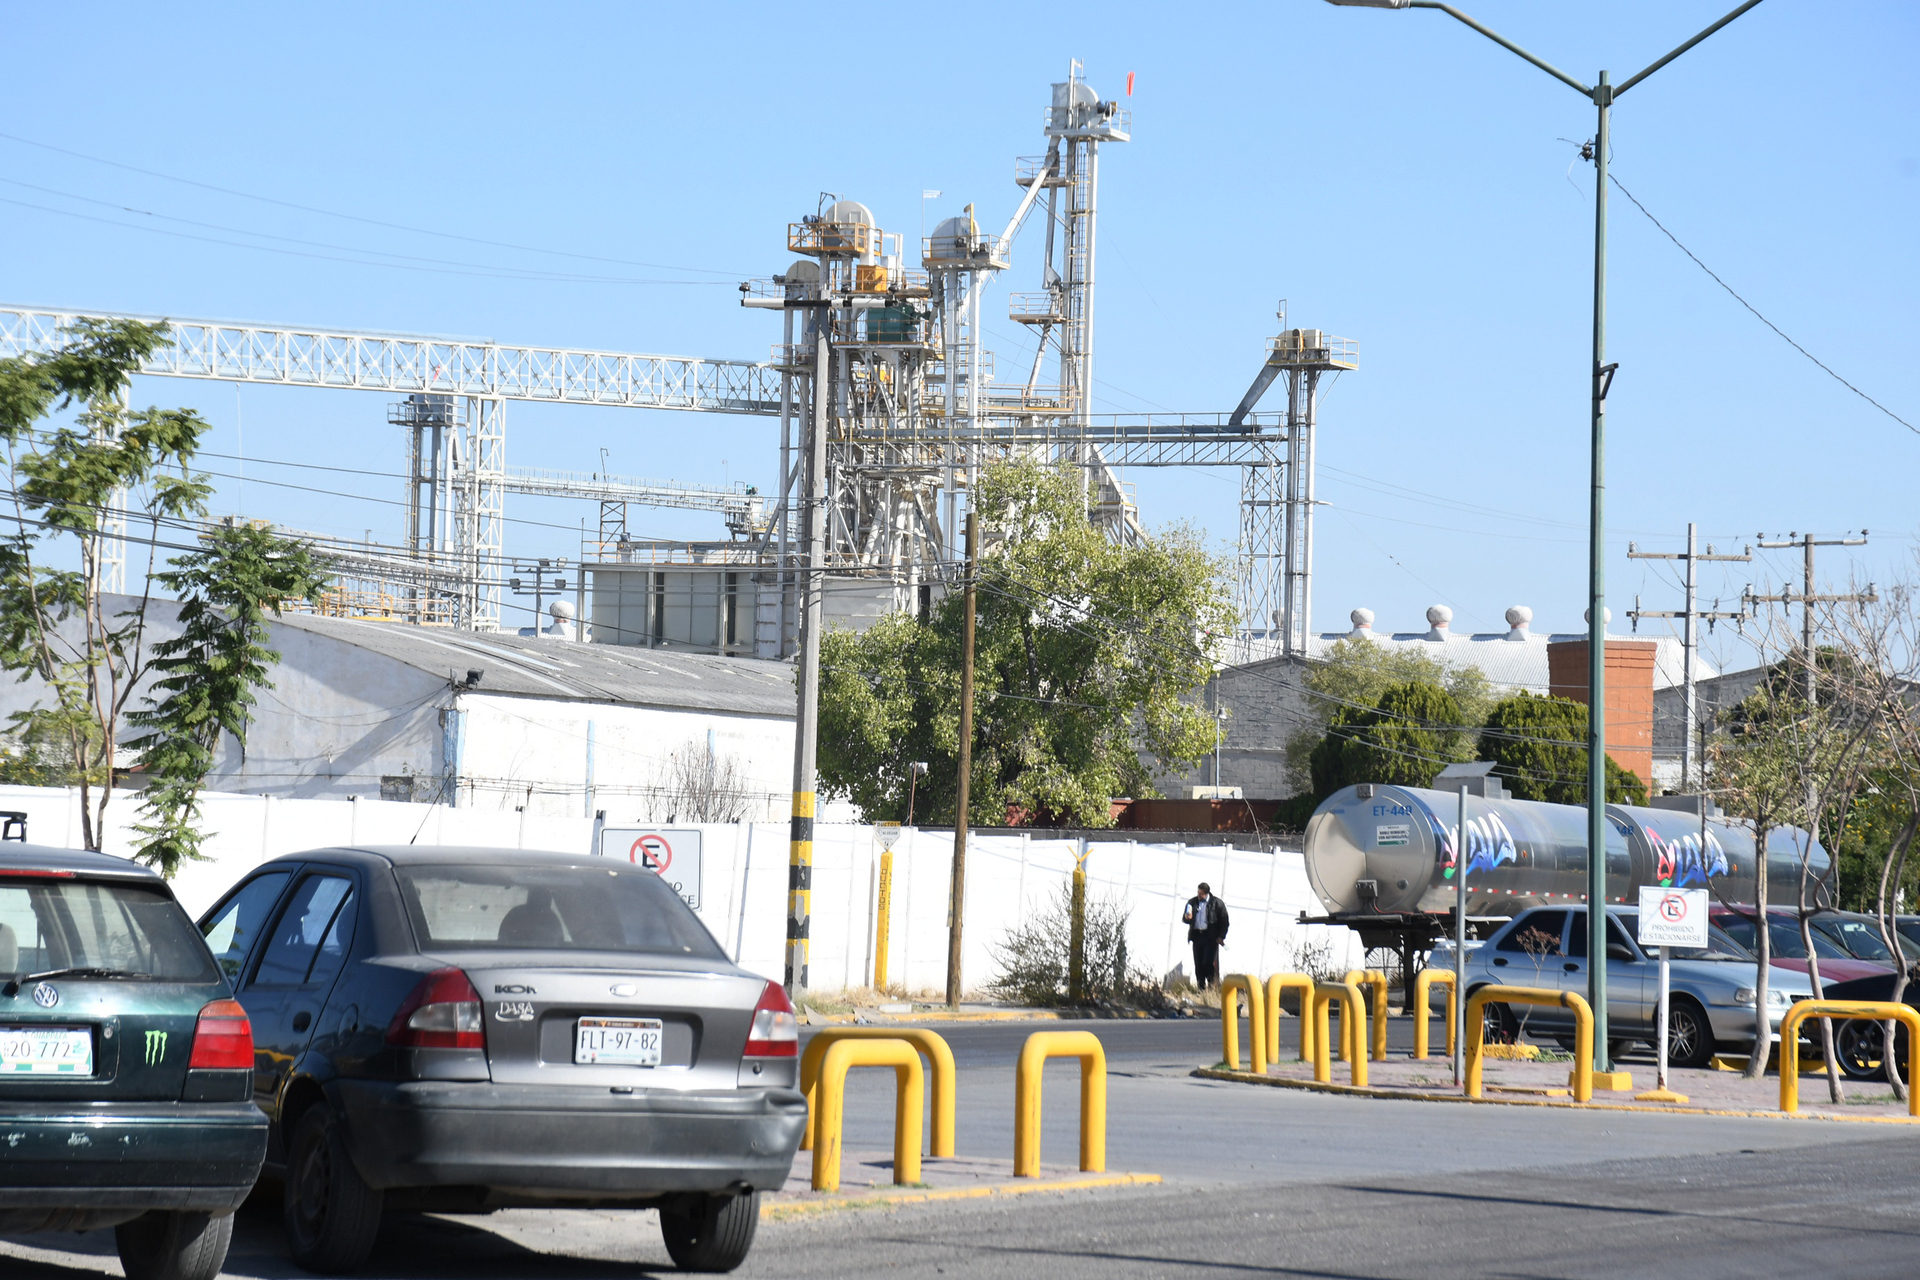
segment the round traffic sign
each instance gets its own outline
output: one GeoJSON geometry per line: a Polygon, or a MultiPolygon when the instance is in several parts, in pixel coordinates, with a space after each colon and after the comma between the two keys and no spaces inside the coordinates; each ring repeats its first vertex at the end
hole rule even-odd
{"type": "Polygon", "coordinates": [[[1668,921],[1676,923],[1683,921],[1688,915],[1688,905],[1685,899],[1677,894],[1666,894],[1658,905],[1661,916],[1668,921]]]}
{"type": "Polygon", "coordinates": [[[629,851],[630,862],[642,865],[658,874],[664,874],[671,865],[673,858],[671,846],[663,836],[651,833],[642,836],[635,840],[629,851]]]}

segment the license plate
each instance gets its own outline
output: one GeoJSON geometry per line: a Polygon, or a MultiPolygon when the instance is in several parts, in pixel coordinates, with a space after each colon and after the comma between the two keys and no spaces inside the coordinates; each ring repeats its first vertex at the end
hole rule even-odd
{"type": "Polygon", "coordinates": [[[39,1075],[90,1076],[93,1072],[91,1029],[84,1027],[35,1027],[12,1025],[0,1027],[0,1076],[39,1075]]]}
{"type": "Polygon", "coordinates": [[[583,1017],[576,1022],[576,1041],[574,1061],[579,1064],[603,1064],[653,1067],[660,1064],[663,1032],[663,1022],[657,1019],[583,1017]]]}

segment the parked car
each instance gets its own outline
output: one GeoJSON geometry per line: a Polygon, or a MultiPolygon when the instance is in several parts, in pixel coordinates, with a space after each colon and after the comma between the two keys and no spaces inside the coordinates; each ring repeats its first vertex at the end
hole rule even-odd
{"type": "MultiPolygon", "coordinates": [[[[1896,927],[1894,939],[1902,954],[1897,958],[1889,951],[1881,933],[1879,921],[1871,915],[1853,912],[1827,911],[1815,915],[1810,922],[1812,928],[1847,951],[1851,956],[1892,969],[1911,966],[1920,956],[1920,945],[1902,937],[1896,927]]],[[[1823,984],[1826,975],[1823,967],[1823,984]]]]}
{"type": "Polygon", "coordinates": [[[268,1123],[251,1101],[253,1046],[248,1018],[189,918],[160,877],[121,858],[12,843],[0,845],[0,1151],[0,1232],[114,1229],[123,1269],[130,1280],[212,1280],[226,1260],[234,1211],[251,1191],[264,1161],[268,1123]]]}
{"type": "Polygon", "coordinates": [[[346,1271],[369,1256],[385,1206],[458,1213],[506,1207],[657,1207],[667,1250],[680,1267],[729,1271],[747,1256],[758,1220],[758,1194],[785,1182],[805,1123],[806,1102],[796,1088],[798,1025],[781,986],[735,966],[673,889],[648,869],[612,860],[518,851],[397,847],[323,850],[264,862],[203,917],[201,927],[257,1030],[253,1095],[271,1123],[267,1165],[284,1176],[283,1219],[294,1260],[312,1271],[346,1271]]]}
{"type": "MultiPolygon", "coordinates": [[[[1862,1080],[1884,1080],[1885,1031],[1884,1023],[1849,1019],[1833,1023],[1835,1056],[1842,1071],[1852,1078],[1862,1080]]],[[[1823,995],[1828,999],[1884,1002],[1890,1000],[1898,975],[1890,971],[1842,983],[1823,983],[1823,995]]],[[[1896,1050],[1903,1077],[1908,1059],[1908,1033],[1902,1027],[1897,1033],[1896,1050]]],[[[1903,1002],[1920,1010],[1920,982],[1910,978],[1903,993],[1903,1002]]]]}
{"type": "MultiPolygon", "coordinates": [[[[1862,959],[1852,954],[1824,930],[1815,927],[1811,931],[1823,983],[1848,981],[1891,972],[1889,965],[1862,959]]],[[[1770,964],[1807,974],[1809,970],[1806,949],[1795,913],[1790,908],[1768,908],[1770,964]]],[[[1710,920],[1745,948],[1752,950],[1756,945],[1755,925],[1751,915],[1731,908],[1716,906],[1710,910],[1710,920]]]]}
{"type": "MultiPolygon", "coordinates": [[[[1670,949],[1669,1061],[1678,1066],[1708,1066],[1717,1048],[1748,1054],[1753,1047],[1755,1021],[1754,956],[1723,931],[1710,925],[1708,946],[1696,949],[1670,949]]],[[[1522,913],[1466,956],[1467,992],[1492,984],[1562,990],[1584,995],[1587,989],[1588,943],[1586,907],[1540,907],[1522,913]]],[[[1657,1034],[1658,976],[1657,953],[1649,955],[1634,942],[1637,909],[1608,908],[1607,972],[1610,1054],[1616,1056],[1635,1042],[1652,1043],[1657,1034]]],[[[1487,1005],[1488,1033],[1510,1040],[1524,1028],[1572,1047],[1575,1020],[1565,1008],[1487,1005]]],[[[1805,974],[1770,966],[1768,1000],[1770,1021],[1776,1027],[1793,1000],[1812,995],[1805,974]]]]}

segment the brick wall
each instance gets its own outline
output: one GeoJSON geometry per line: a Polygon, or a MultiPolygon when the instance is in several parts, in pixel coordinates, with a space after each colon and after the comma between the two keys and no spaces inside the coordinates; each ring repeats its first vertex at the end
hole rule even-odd
{"type": "MultiPolygon", "coordinates": [[[[1653,787],[1654,671],[1658,645],[1651,641],[1609,640],[1605,642],[1606,752],[1618,765],[1636,774],[1651,791],[1653,787]]],[[[1550,691],[1553,695],[1590,705],[1588,674],[1589,643],[1585,640],[1554,642],[1548,646],[1550,691]]]]}

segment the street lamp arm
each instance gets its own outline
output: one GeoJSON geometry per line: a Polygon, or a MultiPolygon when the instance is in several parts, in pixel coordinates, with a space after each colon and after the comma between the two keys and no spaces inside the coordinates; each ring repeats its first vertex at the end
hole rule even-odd
{"type": "MultiPolygon", "coordinates": [[[[1593,97],[1593,89],[1472,18],[1454,6],[1429,0],[1409,0],[1406,7],[1435,9],[1444,12],[1588,97],[1593,97]]],[[[1712,31],[1708,30],[1687,45],[1676,51],[1663,61],[1669,60],[1712,31]]],[[[1721,26],[1735,14],[1722,21],[1721,26]]]]}
{"type": "Polygon", "coordinates": [[[1621,94],[1759,4],[1762,0],[1749,0],[1639,72],[1631,76],[1614,88],[1614,96],[1621,94]]]}

